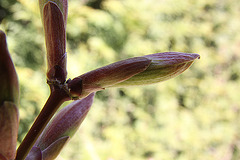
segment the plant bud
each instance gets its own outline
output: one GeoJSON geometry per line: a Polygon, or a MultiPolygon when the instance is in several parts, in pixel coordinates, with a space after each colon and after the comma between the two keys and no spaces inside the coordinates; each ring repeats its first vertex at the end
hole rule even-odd
{"type": "Polygon", "coordinates": [[[68,83],[68,87],[70,88],[70,93],[77,96],[82,97],[84,97],[90,93],[104,89],[113,85],[124,81],[135,75],[144,71],[149,65],[151,61],[151,60],[148,59],[144,57],[134,57],[136,58],[132,58],[120,61],[114,63],[100,68],[86,73],[74,79],[68,83]]]}
{"type": "Polygon", "coordinates": [[[176,52],[166,52],[162,53],[158,53],[144,56],[142,56],[152,61],[148,68],[144,71],[132,77],[127,80],[112,86],[110,87],[123,87],[140,85],[144,85],[156,83],[164,81],[173,78],[177,76],[183,72],[191,66],[195,59],[199,58],[201,57],[197,54],[191,53],[191,54],[176,52]]]}
{"type": "MultiPolygon", "coordinates": [[[[54,159],[59,154],[61,150],[68,141],[74,134],[77,130],[86,116],[93,102],[93,100],[95,93],[91,94],[85,98],[80,100],[77,100],[60,110],[46,127],[43,131],[34,145],[34,147],[40,148],[44,160],[50,159],[54,159]]],[[[33,151],[30,151],[30,155],[31,153],[33,151]]]]}
{"type": "Polygon", "coordinates": [[[6,101],[15,102],[13,103],[18,104],[19,98],[19,87],[17,74],[13,63],[7,48],[6,37],[4,33],[0,29],[0,78],[0,85],[1,83],[0,90],[0,105],[1,105],[6,101]]]}
{"type": "Polygon", "coordinates": [[[109,87],[123,87],[139,85],[145,85],[160,82],[177,76],[190,67],[190,66],[196,58],[200,58],[198,54],[191,54],[175,52],[165,52],[163,53],[159,53],[138,57],[128,59],[117,62],[100,68],[86,73],[68,82],[68,86],[72,95],[78,97],[84,97],[90,93],[102,90],[109,87]]]}
{"type": "Polygon", "coordinates": [[[67,0],[39,0],[39,2],[40,10],[44,27],[45,37],[47,52],[47,59],[48,69],[47,74],[48,80],[58,80],[62,83],[64,83],[66,79],[67,74],[66,65],[66,60],[67,56],[66,51],[66,33],[67,11],[67,0]]]}
{"type": "Polygon", "coordinates": [[[46,149],[42,150],[38,147],[33,147],[29,153],[26,158],[26,160],[52,160],[56,158],[59,154],[62,149],[68,141],[69,140],[69,136],[66,136],[62,137],[57,140],[47,147],[46,149]]]}
{"type": "Polygon", "coordinates": [[[15,157],[16,152],[16,148],[18,129],[19,124],[18,109],[16,105],[18,104],[19,98],[19,87],[17,75],[14,66],[7,48],[6,37],[4,33],[0,30],[0,85],[1,83],[0,90],[0,156],[2,160],[4,156],[7,159],[14,159],[15,157]]]}

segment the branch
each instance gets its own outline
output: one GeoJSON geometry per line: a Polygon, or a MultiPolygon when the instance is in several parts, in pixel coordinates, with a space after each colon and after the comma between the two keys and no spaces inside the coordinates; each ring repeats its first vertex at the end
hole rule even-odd
{"type": "Polygon", "coordinates": [[[55,113],[61,105],[64,102],[70,99],[68,94],[67,93],[63,88],[56,85],[50,84],[51,92],[51,93],[45,105],[38,116],[31,128],[25,137],[23,141],[18,148],[16,158],[16,160],[24,160],[27,155],[30,151],[36,141],[40,135],[41,133],[55,113]]]}

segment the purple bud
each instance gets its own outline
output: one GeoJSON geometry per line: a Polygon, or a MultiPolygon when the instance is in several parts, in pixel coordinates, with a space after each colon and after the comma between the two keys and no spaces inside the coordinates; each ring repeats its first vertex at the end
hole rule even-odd
{"type": "Polygon", "coordinates": [[[1,153],[0,157],[3,156],[7,159],[14,159],[15,157],[16,152],[16,148],[18,129],[19,124],[18,109],[16,105],[18,104],[19,98],[19,87],[17,75],[14,66],[7,48],[6,37],[4,33],[0,30],[0,78],[1,76],[0,82],[1,86],[0,87],[0,153],[1,153]]]}
{"type": "Polygon", "coordinates": [[[34,147],[38,147],[42,151],[43,157],[51,159],[51,157],[56,157],[60,152],[63,147],[69,139],[71,137],[72,137],[79,127],[86,116],[93,102],[93,100],[95,93],[91,94],[85,98],[80,100],[77,100],[73,102],[59,111],[43,131],[42,133],[34,145],[34,147]]]}
{"type": "Polygon", "coordinates": [[[69,136],[66,136],[62,137],[57,140],[48,146],[46,149],[42,150],[38,147],[33,147],[27,156],[25,160],[52,160],[56,158],[57,158],[57,157],[62,149],[68,141],[69,140],[69,136]]]}
{"type": "Polygon", "coordinates": [[[67,0],[53,0],[55,1],[40,0],[39,3],[44,27],[45,37],[47,52],[47,61],[48,67],[47,76],[50,81],[53,80],[58,80],[62,83],[65,82],[66,76],[67,76],[66,63],[67,54],[66,53],[66,32],[67,10],[67,0]]]}
{"type": "Polygon", "coordinates": [[[200,57],[199,55],[194,53],[188,54],[189,53],[171,52],[165,52],[163,53],[159,53],[143,56],[143,57],[147,58],[152,61],[151,62],[148,68],[144,71],[132,77],[125,81],[112,86],[110,87],[123,87],[140,85],[144,85],[156,83],[164,81],[173,78],[177,76],[189,68],[194,61],[195,60],[200,57]]]}
{"type": "Polygon", "coordinates": [[[136,58],[132,58],[116,62],[111,64],[92,71],[86,73],[74,79],[68,83],[68,85],[70,89],[70,93],[77,96],[82,97],[84,97],[90,93],[93,92],[104,89],[105,88],[124,81],[135,75],[144,71],[149,65],[151,61],[151,60],[148,59],[144,57],[134,57],[136,58]]]}
{"type": "Polygon", "coordinates": [[[43,13],[43,9],[45,5],[45,4],[49,2],[54,3],[58,6],[62,13],[63,14],[65,27],[66,27],[67,22],[68,6],[68,0],[39,0],[39,4],[41,16],[44,16],[42,15],[43,13]]]}
{"type": "Polygon", "coordinates": [[[0,105],[2,105],[4,101],[10,101],[16,103],[14,104],[18,104],[19,98],[19,86],[17,74],[13,63],[9,53],[8,51],[5,33],[0,30],[0,78],[1,76],[0,83],[1,84],[0,91],[0,105]]]}
{"type": "Polygon", "coordinates": [[[138,57],[128,59],[117,62],[100,68],[86,73],[68,82],[68,86],[72,95],[78,97],[84,97],[90,93],[94,92],[110,87],[123,87],[139,85],[143,85],[155,83],[170,79],[177,76],[190,67],[190,66],[196,58],[200,58],[198,54],[191,54],[175,52],[166,52],[162,53],[159,53],[138,57]]]}

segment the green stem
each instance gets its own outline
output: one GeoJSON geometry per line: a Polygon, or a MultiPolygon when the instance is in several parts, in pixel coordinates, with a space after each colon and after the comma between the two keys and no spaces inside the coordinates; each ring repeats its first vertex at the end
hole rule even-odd
{"type": "Polygon", "coordinates": [[[51,89],[51,93],[45,105],[38,116],[31,128],[25,137],[23,141],[18,148],[16,158],[16,160],[24,160],[38,138],[54,114],[64,101],[68,100],[69,99],[69,95],[66,92],[66,91],[61,88],[52,86],[51,89]]]}

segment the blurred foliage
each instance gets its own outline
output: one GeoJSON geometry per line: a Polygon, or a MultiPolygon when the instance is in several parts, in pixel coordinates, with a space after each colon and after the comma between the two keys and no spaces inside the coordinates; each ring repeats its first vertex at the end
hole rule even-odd
{"type": "MultiPolygon", "coordinates": [[[[239,61],[240,39],[240,23],[239,19],[240,11],[240,4],[238,0],[225,1],[221,0],[203,0],[199,1],[189,0],[180,1],[176,0],[91,0],[69,0],[69,12],[67,30],[68,46],[68,69],[69,77],[72,78],[92,69],[126,58],[159,52],[169,51],[190,52],[198,53],[202,56],[190,69],[176,78],[156,85],[118,89],[110,89],[98,93],[93,106],[82,126],[57,159],[120,160],[124,159],[139,160],[169,160],[173,159],[180,160],[240,160],[240,129],[239,125],[240,115],[240,65],[239,61]]],[[[36,0],[22,0],[14,1],[0,0],[0,28],[6,32],[8,37],[8,44],[18,71],[21,87],[21,97],[19,142],[21,141],[35,117],[43,105],[49,93],[47,84],[45,82],[45,49],[43,29],[36,0]]]]}

